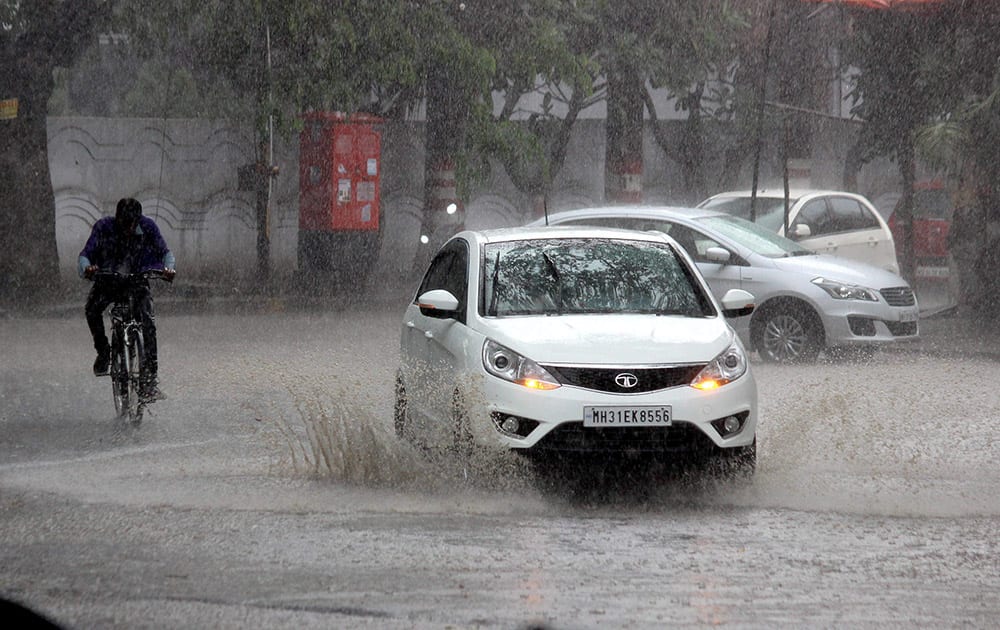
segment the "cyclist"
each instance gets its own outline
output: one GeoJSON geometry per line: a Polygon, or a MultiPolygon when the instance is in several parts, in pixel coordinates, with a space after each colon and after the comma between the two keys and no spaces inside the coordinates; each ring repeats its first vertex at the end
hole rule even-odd
{"type": "MultiPolygon", "coordinates": [[[[172,280],[175,274],[175,259],[152,218],[143,215],[140,202],[132,198],[123,198],[118,202],[115,216],[101,218],[95,224],[79,257],[78,266],[81,277],[92,280],[98,271],[108,271],[126,274],[162,269],[166,280],[172,280]]],[[[97,278],[89,294],[85,307],[86,318],[97,354],[93,367],[94,376],[108,375],[110,360],[110,346],[105,330],[103,313],[114,300],[115,294],[114,286],[97,278]]],[[[142,323],[146,357],[144,381],[139,395],[148,401],[165,398],[158,388],[157,373],[158,364],[155,320],[151,293],[147,282],[143,282],[135,288],[142,323]]]]}

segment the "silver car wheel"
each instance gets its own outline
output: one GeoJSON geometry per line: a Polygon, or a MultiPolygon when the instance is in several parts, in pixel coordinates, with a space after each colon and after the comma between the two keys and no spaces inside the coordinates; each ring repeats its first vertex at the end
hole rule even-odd
{"type": "Polygon", "coordinates": [[[767,320],[763,330],[761,352],[773,361],[795,361],[809,356],[812,342],[810,333],[799,319],[791,315],[783,314],[777,314],[767,320]]]}

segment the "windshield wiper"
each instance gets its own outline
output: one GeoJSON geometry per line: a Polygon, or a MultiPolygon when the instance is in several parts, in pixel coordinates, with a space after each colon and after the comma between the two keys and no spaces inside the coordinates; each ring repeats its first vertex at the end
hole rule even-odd
{"type": "Polygon", "coordinates": [[[546,252],[542,252],[542,255],[551,274],[556,283],[558,301],[557,302],[557,313],[561,313],[564,305],[563,302],[563,290],[560,273],[554,263],[546,252]]]}
{"type": "Polygon", "coordinates": [[[490,302],[487,311],[487,315],[496,316],[497,314],[496,310],[498,297],[498,280],[499,276],[501,252],[498,251],[495,259],[492,277],[492,285],[490,302]]]}

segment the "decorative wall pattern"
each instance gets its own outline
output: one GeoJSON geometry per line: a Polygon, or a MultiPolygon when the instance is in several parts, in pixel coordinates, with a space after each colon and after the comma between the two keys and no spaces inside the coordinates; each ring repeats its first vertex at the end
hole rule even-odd
{"type": "MultiPolygon", "coordinates": [[[[129,195],[142,201],[145,212],[156,219],[186,276],[209,277],[222,273],[235,280],[248,279],[256,270],[256,219],[253,192],[238,190],[238,168],[253,161],[253,134],[224,120],[49,118],[49,156],[56,201],[56,232],[61,267],[66,275],[76,274],[76,258],[94,222],[103,215],[112,214],[118,199],[129,195]]],[[[423,129],[420,123],[387,122],[382,128],[382,159],[383,241],[377,271],[390,279],[411,276],[418,251],[423,193],[423,129]]],[[[603,120],[580,120],[569,145],[566,160],[546,204],[550,212],[603,202],[604,132],[603,120]]],[[[276,272],[292,272],[297,264],[298,214],[298,140],[293,138],[277,142],[275,160],[282,172],[274,181],[270,221],[271,265],[276,272]]],[[[516,189],[498,165],[487,182],[466,204],[466,225],[472,229],[521,225],[534,218],[528,198],[516,189]]],[[[681,178],[677,167],[646,134],[643,185],[646,201],[668,203],[681,178]]],[[[882,182],[886,177],[885,166],[877,170],[882,182]]],[[[820,167],[813,164],[814,181],[820,167]]],[[[823,171],[835,172],[836,163],[823,171]]]]}

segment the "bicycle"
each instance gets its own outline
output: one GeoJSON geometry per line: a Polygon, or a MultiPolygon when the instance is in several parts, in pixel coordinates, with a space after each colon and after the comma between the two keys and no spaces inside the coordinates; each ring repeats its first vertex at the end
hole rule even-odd
{"type": "Polygon", "coordinates": [[[135,289],[151,279],[169,280],[162,270],[152,270],[139,273],[123,274],[115,272],[100,271],[94,274],[94,280],[109,283],[115,293],[111,308],[110,370],[115,408],[118,417],[127,419],[134,424],[140,424],[148,401],[142,396],[142,387],[146,378],[146,357],[141,318],[136,300],[135,289]]]}

